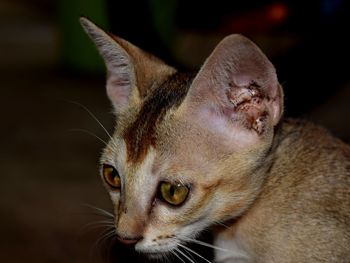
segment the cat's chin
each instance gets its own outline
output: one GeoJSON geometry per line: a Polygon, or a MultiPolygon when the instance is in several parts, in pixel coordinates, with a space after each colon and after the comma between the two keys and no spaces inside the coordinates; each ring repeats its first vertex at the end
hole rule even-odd
{"type": "Polygon", "coordinates": [[[151,259],[157,259],[157,260],[165,258],[172,254],[172,250],[177,247],[176,245],[174,246],[169,246],[157,247],[155,250],[154,246],[149,248],[145,248],[141,249],[136,247],[136,251],[143,254],[144,255],[148,258],[151,259]]]}
{"type": "Polygon", "coordinates": [[[159,260],[166,257],[170,254],[169,250],[168,252],[147,252],[143,253],[148,259],[155,260],[159,260]]]}

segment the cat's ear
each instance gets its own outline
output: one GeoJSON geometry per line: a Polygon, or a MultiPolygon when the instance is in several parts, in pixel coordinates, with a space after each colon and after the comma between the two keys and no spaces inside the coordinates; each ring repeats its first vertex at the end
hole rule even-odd
{"type": "Polygon", "coordinates": [[[107,69],[107,82],[106,86],[108,95],[114,106],[117,113],[124,110],[132,103],[137,103],[145,97],[149,89],[158,84],[168,75],[175,71],[175,70],[155,57],[147,53],[125,40],[104,31],[85,17],[80,17],[80,23],[86,32],[96,45],[99,52],[103,58],[107,69]]]}
{"type": "Polygon", "coordinates": [[[249,134],[262,135],[265,130],[273,128],[278,123],[283,111],[283,93],[281,87],[278,82],[275,69],[271,63],[258,47],[250,40],[240,35],[230,35],[221,41],[208,58],[193,81],[188,94],[183,104],[186,109],[196,114],[195,118],[203,124],[201,125],[212,126],[211,129],[221,131],[226,129],[229,133],[246,135],[249,134]]]}

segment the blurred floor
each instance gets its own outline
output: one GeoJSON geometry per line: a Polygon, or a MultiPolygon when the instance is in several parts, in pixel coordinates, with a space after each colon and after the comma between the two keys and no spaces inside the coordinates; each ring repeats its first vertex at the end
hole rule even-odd
{"type": "MultiPolygon", "coordinates": [[[[109,209],[110,203],[98,177],[98,158],[103,145],[98,139],[82,132],[74,132],[70,129],[85,129],[106,140],[107,136],[99,126],[84,109],[67,101],[76,101],[86,106],[98,117],[108,130],[112,131],[113,119],[105,93],[103,76],[94,76],[62,73],[56,66],[57,62],[56,30],[53,22],[34,8],[27,10],[28,6],[19,1],[2,1],[0,5],[0,73],[1,85],[0,173],[1,179],[0,190],[1,194],[0,205],[1,212],[0,223],[0,253],[2,262],[100,262],[99,254],[91,255],[90,251],[99,234],[95,231],[91,232],[82,229],[84,225],[96,219],[83,204],[90,204],[109,209]]],[[[350,141],[350,128],[348,122],[350,111],[350,90],[348,85],[323,105],[306,114],[310,119],[325,125],[344,139],[350,141]]]]}

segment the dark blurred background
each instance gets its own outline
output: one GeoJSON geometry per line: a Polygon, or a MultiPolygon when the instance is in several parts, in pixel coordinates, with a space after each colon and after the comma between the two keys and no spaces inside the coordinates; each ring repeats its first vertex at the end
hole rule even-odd
{"type": "MultiPolygon", "coordinates": [[[[295,1],[241,0],[231,1],[227,0],[205,1],[173,0],[124,1],[110,0],[0,0],[0,85],[1,89],[0,170],[1,181],[0,188],[0,248],[1,262],[103,262],[100,251],[106,256],[107,249],[99,249],[99,244],[95,245],[101,231],[83,226],[99,219],[85,203],[111,210],[111,205],[98,177],[98,157],[104,144],[88,133],[92,133],[106,141],[107,136],[95,121],[82,107],[69,101],[79,102],[92,111],[108,130],[112,132],[113,118],[104,88],[104,67],[94,48],[78,25],[78,15],[86,15],[98,24],[172,64],[183,69],[197,69],[216,44],[225,36],[232,33],[240,33],[249,37],[258,44],[276,66],[280,81],[284,86],[286,102],[286,116],[303,117],[324,125],[336,135],[346,141],[350,142],[350,127],[348,123],[350,111],[349,46],[349,1],[341,0],[295,1]]],[[[121,254],[110,256],[114,262],[123,262],[121,254]]]]}

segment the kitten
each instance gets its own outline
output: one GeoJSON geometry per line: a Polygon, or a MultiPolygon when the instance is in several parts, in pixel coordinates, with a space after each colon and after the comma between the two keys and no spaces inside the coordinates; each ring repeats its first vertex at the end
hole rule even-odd
{"type": "Polygon", "coordinates": [[[116,129],[101,158],[101,176],[114,204],[116,235],[120,241],[151,257],[159,257],[170,252],[186,261],[184,244],[190,241],[199,243],[195,238],[205,229],[213,229],[216,262],[350,262],[350,148],[321,128],[306,122],[290,119],[282,120],[283,108],[283,92],[276,75],[275,68],[255,44],[241,35],[231,35],[222,40],[195,75],[178,71],[126,41],[102,30],[85,18],[81,18],[81,24],[94,42],[105,61],[108,73],[107,82],[107,93],[114,107],[116,118],[116,129]]]}

